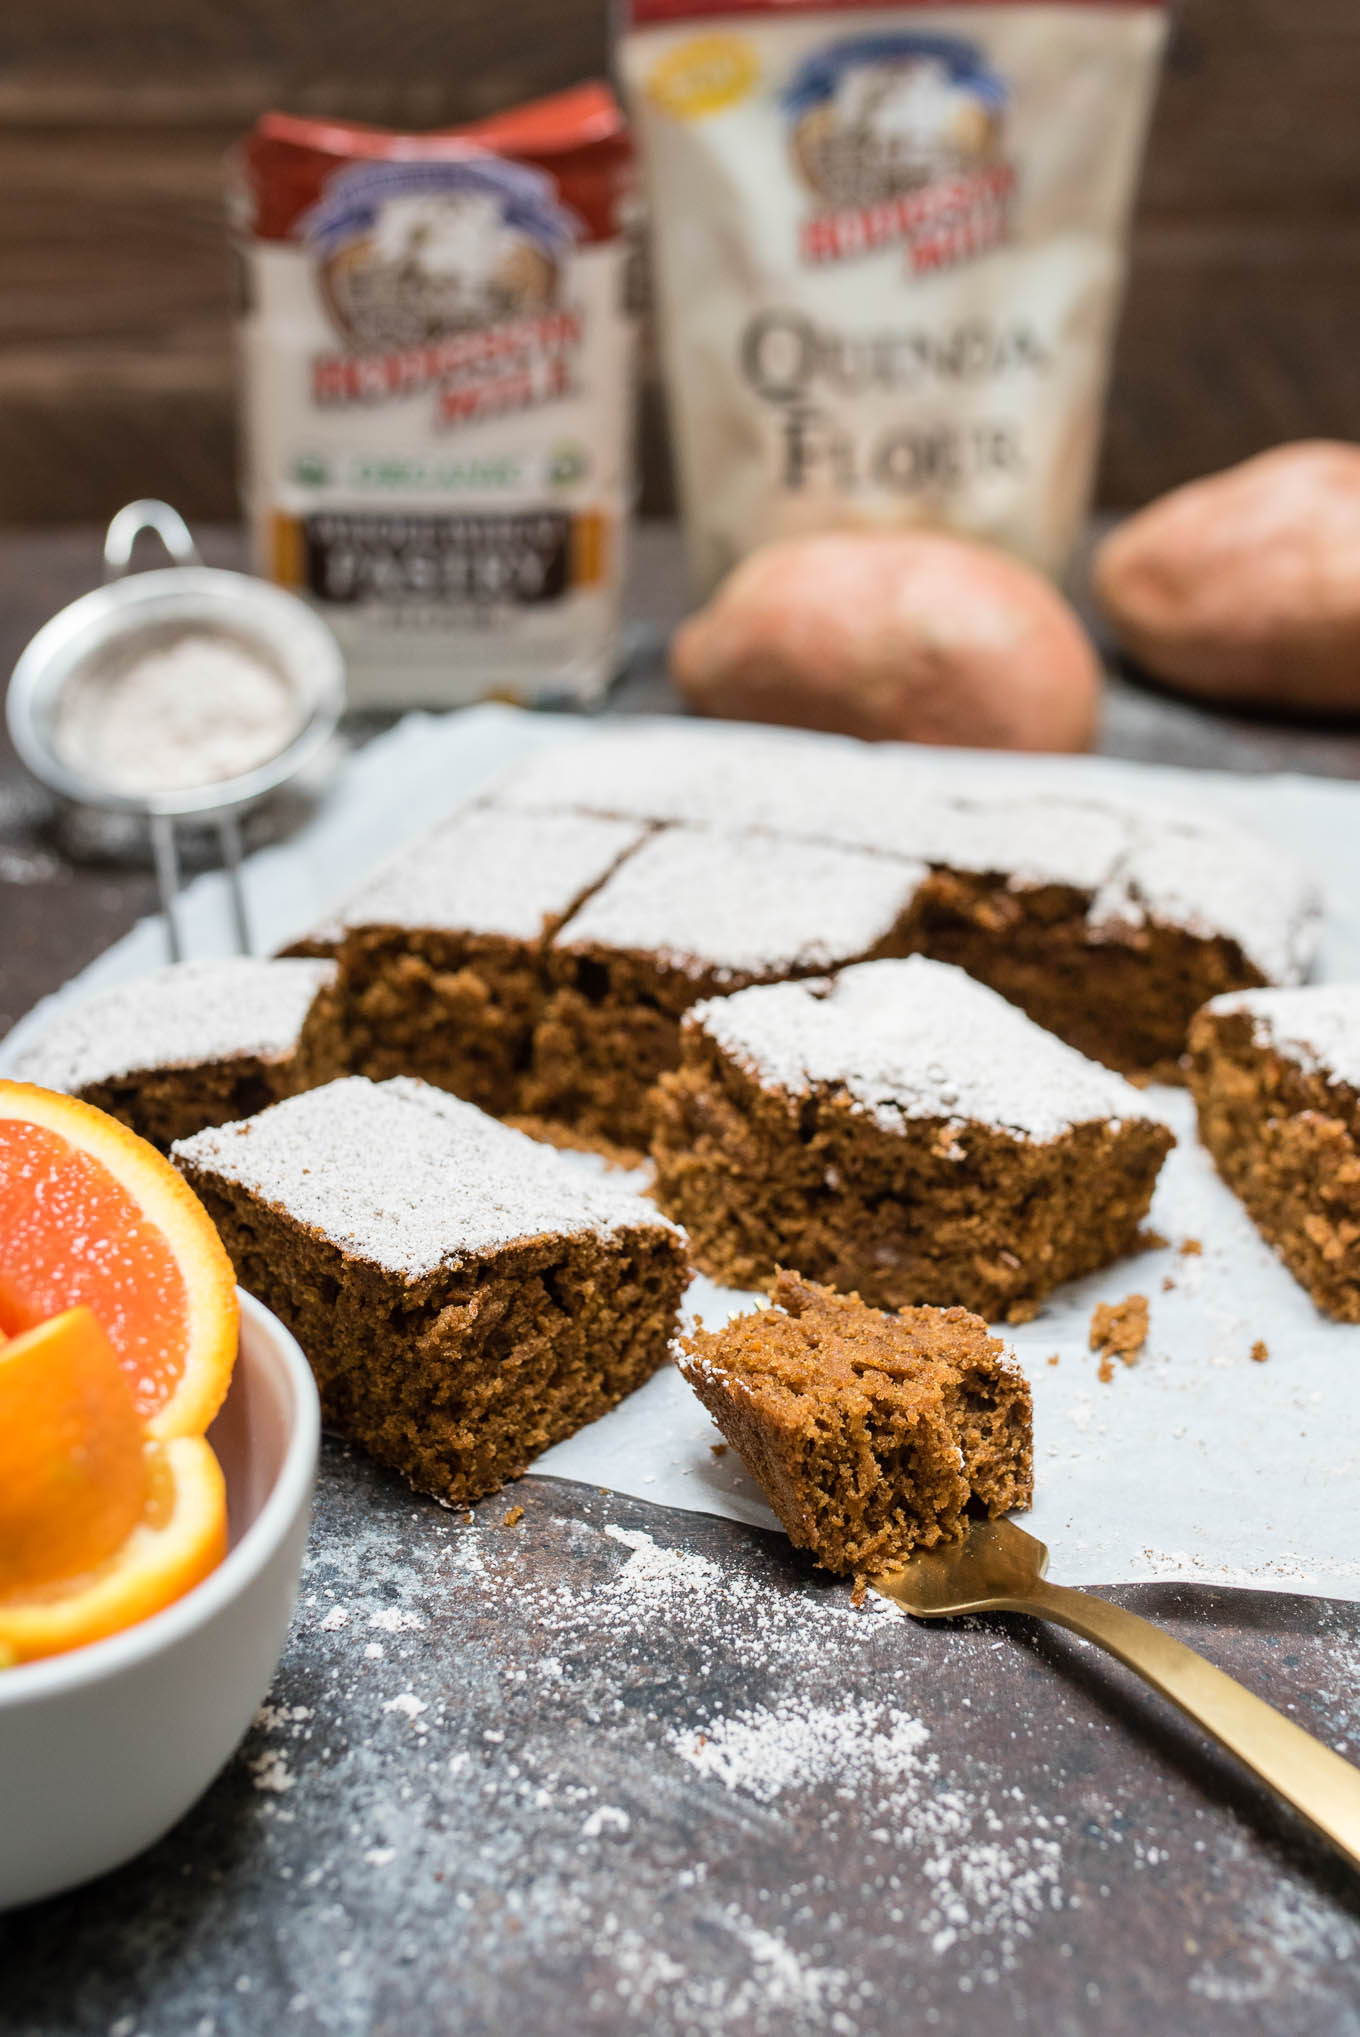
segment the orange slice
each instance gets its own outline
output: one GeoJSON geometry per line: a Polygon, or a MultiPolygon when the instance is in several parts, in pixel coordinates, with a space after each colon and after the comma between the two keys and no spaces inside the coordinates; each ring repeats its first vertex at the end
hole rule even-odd
{"type": "Polygon", "coordinates": [[[215,1456],[205,1440],[194,1437],[145,1446],[147,1497],[140,1519],[110,1558],[80,1577],[0,1597],[0,1665],[62,1653],[113,1634],[165,1608],[203,1579],[227,1553],[225,1483],[215,1456]]]}
{"type": "Polygon", "coordinates": [[[143,1427],[119,1361],[91,1310],[80,1306],[0,1346],[0,1597],[78,1576],[99,1566],[124,1542],[142,1516],[148,1499],[143,1427]]]}
{"type": "Polygon", "coordinates": [[[115,1351],[152,1439],[202,1435],[226,1394],[237,1349],[238,1314],[231,1263],[205,1210],[167,1159],[118,1122],[79,1100],[29,1085],[0,1080],[0,1333],[18,1335],[77,1304],[91,1308],[115,1351]]]}

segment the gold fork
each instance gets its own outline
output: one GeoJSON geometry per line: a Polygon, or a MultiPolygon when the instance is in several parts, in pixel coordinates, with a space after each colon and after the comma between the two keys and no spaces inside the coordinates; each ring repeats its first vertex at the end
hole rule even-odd
{"type": "Polygon", "coordinates": [[[1360,1866],[1360,1770],[1189,1648],[1135,1614],[1087,1593],[1046,1582],[1047,1547],[1005,1519],[972,1521],[963,1539],[912,1555],[900,1568],[873,1576],[872,1588],[920,1619],[947,1618],[992,1611],[1019,1612],[1066,1627],[1108,1651],[1176,1705],[1291,1804],[1354,1865],[1360,1866]]]}

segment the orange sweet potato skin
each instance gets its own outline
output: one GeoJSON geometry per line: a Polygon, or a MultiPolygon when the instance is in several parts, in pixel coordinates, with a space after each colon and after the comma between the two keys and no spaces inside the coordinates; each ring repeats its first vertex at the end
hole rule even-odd
{"type": "Polygon", "coordinates": [[[1049,583],[1006,553],[943,532],[835,532],[782,540],[753,551],[671,641],[671,672],[690,706],[702,714],[803,726],[867,738],[1027,750],[1072,751],[1091,746],[1102,684],[1098,659],[1075,614],[1049,583]]]}
{"type": "Polygon", "coordinates": [[[1177,489],[1128,519],[1098,548],[1093,569],[1094,590],[1128,652],[1152,674],[1188,692],[1214,700],[1323,712],[1360,710],[1360,448],[1331,440],[1291,443],[1177,489]]]}

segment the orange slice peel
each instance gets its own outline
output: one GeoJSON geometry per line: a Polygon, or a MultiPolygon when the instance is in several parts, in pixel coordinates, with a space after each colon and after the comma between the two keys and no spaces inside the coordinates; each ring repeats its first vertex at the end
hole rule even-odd
{"type": "Polygon", "coordinates": [[[209,1216],[170,1162],[116,1120],[75,1098],[25,1084],[0,1080],[0,1334],[19,1336],[78,1304],[90,1307],[116,1353],[149,1436],[158,1442],[203,1435],[225,1396],[237,1350],[239,1324],[232,1266],[209,1216]]]}
{"type": "Polygon", "coordinates": [[[227,1552],[227,1520],[224,1477],[209,1444],[200,1437],[189,1437],[145,1446],[148,1497],[140,1520],[110,1557],[82,1577],[0,1598],[0,1666],[55,1655],[112,1635],[171,1605],[211,1572],[227,1552]]]}

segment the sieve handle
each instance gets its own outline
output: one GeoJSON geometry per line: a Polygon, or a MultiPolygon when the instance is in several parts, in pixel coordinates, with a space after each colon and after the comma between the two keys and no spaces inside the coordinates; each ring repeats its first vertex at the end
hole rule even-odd
{"type": "Polygon", "coordinates": [[[127,504],[113,517],[107,529],[104,546],[104,583],[119,579],[128,572],[137,537],[145,530],[154,530],[174,563],[181,566],[202,564],[201,556],[185,521],[173,507],[163,501],[146,497],[127,504]]]}

